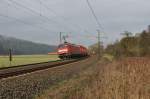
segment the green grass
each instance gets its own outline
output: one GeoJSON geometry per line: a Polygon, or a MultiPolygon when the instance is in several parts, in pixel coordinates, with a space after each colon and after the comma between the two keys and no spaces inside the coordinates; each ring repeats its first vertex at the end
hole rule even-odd
{"type": "Polygon", "coordinates": [[[13,59],[10,65],[9,58],[8,56],[0,56],[0,68],[4,67],[8,67],[13,66],[22,65],[36,63],[45,62],[59,60],[58,56],[56,55],[15,55],[17,56],[13,56],[13,59]]]}

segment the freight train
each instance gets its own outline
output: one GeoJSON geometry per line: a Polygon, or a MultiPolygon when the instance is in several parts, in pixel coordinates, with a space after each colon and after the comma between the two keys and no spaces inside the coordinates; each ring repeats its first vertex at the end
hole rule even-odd
{"type": "Polygon", "coordinates": [[[72,44],[67,42],[64,43],[59,45],[58,48],[57,53],[60,59],[66,59],[77,58],[84,57],[88,56],[88,51],[86,47],[79,45],[72,44]]]}

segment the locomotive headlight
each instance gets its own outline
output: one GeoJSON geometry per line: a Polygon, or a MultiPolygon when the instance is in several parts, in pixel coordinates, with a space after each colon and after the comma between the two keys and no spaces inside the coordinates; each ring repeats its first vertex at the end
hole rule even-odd
{"type": "Polygon", "coordinates": [[[68,49],[59,49],[58,52],[68,52],[68,49]]]}

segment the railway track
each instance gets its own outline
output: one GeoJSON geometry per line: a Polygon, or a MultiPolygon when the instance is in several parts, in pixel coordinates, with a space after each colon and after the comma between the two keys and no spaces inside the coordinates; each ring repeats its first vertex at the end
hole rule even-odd
{"type": "Polygon", "coordinates": [[[80,59],[66,60],[62,61],[62,60],[51,62],[38,63],[34,64],[30,64],[17,66],[12,67],[0,68],[0,79],[6,78],[10,77],[17,76],[28,73],[35,72],[36,71],[45,69],[59,66],[75,62],[82,60],[84,58],[80,59]]]}

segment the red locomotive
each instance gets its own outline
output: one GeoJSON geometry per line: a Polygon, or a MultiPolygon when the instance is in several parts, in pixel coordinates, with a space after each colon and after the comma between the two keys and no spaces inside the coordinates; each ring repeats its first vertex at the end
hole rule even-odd
{"type": "Polygon", "coordinates": [[[57,52],[59,56],[59,58],[64,59],[75,58],[84,57],[88,56],[88,52],[87,48],[84,47],[80,45],[77,45],[65,42],[64,44],[60,44],[58,47],[58,51],[57,52]]]}

